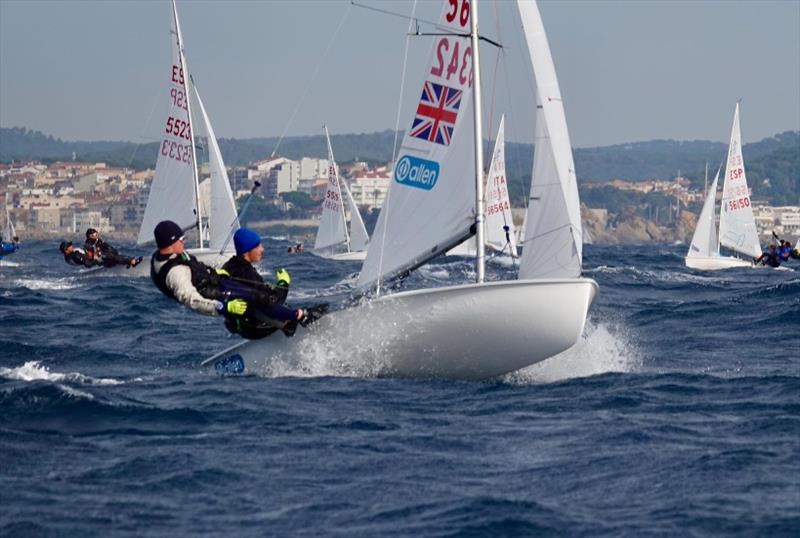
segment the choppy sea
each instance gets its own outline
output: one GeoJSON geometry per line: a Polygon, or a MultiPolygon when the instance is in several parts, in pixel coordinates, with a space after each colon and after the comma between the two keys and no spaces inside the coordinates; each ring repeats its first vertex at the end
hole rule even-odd
{"type": "MultiPolygon", "coordinates": [[[[318,357],[279,377],[218,377],[200,366],[201,360],[234,343],[218,318],[202,317],[161,296],[148,279],[123,274],[83,273],[63,263],[54,243],[30,242],[0,263],[0,536],[310,536],[372,537],[395,536],[800,536],[800,263],[791,271],[740,269],[705,274],[683,267],[684,247],[585,247],[584,270],[601,285],[581,343],[539,365],[487,382],[391,379],[358,367],[358,357],[318,357]]],[[[290,303],[344,300],[360,265],[286,254],[287,241],[267,240],[263,273],[285,266],[294,275],[290,303]]],[[[410,288],[466,282],[474,272],[467,261],[445,257],[421,270],[408,281],[410,288]]],[[[513,265],[489,264],[489,278],[512,278],[513,265]]]]}

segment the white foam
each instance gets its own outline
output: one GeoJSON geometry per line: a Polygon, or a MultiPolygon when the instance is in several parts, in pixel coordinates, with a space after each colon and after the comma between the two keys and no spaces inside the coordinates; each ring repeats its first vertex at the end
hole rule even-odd
{"type": "Polygon", "coordinates": [[[20,263],[15,262],[6,260],[0,260],[0,267],[19,267],[20,263]]]}
{"type": "Polygon", "coordinates": [[[116,385],[121,384],[124,382],[110,378],[93,378],[76,372],[72,373],[64,373],[50,372],[49,368],[41,365],[39,361],[29,361],[16,368],[6,368],[0,367],[0,377],[13,380],[30,381],[44,380],[57,383],[68,382],[96,385],[116,385]]]}
{"type": "Polygon", "coordinates": [[[613,372],[632,372],[641,369],[643,361],[640,352],[631,342],[623,328],[607,326],[604,322],[597,325],[588,320],[581,340],[573,347],[540,363],[502,377],[503,381],[516,384],[547,383],[613,372]]]}
{"type": "Polygon", "coordinates": [[[33,290],[66,290],[78,288],[79,284],[71,277],[65,277],[67,278],[51,279],[19,279],[15,280],[15,286],[24,287],[33,290]]]}
{"type": "Polygon", "coordinates": [[[90,400],[94,400],[94,396],[92,394],[67,386],[68,385],[57,384],[56,386],[63,390],[67,394],[74,397],[83,398],[90,400]]]}

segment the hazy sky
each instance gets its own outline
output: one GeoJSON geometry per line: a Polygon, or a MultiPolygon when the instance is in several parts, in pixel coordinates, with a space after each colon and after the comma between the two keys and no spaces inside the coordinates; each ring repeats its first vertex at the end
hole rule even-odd
{"type": "MultiPolygon", "coordinates": [[[[574,147],[586,147],[655,139],[727,141],[735,102],[741,98],[742,132],[747,143],[790,129],[800,129],[800,0],[540,0],[539,4],[556,66],[574,147]]],[[[377,131],[395,127],[408,21],[351,5],[349,0],[302,1],[256,1],[178,0],[178,6],[188,63],[219,138],[319,134],[325,121],[333,134],[377,131]]],[[[84,1],[0,0],[0,127],[23,126],[68,140],[156,140],[163,126],[170,55],[170,3],[166,0],[84,1]]],[[[490,46],[481,48],[485,97],[496,96],[485,108],[493,126],[500,110],[509,114],[507,139],[530,140],[533,132],[531,84],[513,4],[507,0],[496,7],[483,0],[479,20],[483,34],[503,42],[505,59],[497,69],[497,51],[490,46]]],[[[412,37],[404,105],[417,103],[431,37],[412,37]]],[[[383,0],[359,0],[367,5],[409,14],[413,3],[383,0]]],[[[420,1],[417,16],[437,20],[441,2],[420,1]]],[[[406,129],[411,120],[408,111],[401,115],[400,127],[406,129]]]]}

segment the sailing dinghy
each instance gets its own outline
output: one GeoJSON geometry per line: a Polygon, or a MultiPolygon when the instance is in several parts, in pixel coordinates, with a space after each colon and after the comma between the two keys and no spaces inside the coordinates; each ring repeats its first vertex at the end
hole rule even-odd
{"type": "Polygon", "coordinates": [[[5,202],[4,206],[5,214],[5,226],[3,230],[2,236],[3,240],[9,242],[17,236],[14,224],[9,211],[9,196],[7,192],[5,195],[5,202]]]}
{"type": "Polygon", "coordinates": [[[327,126],[324,127],[327,142],[329,167],[327,189],[322,205],[322,210],[314,248],[311,252],[316,255],[329,259],[340,261],[363,261],[366,256],[369,239],[365,226],[353,197],[345,181],[340,179],[339,171],[335,161],[327,126]],[[344,191],[350,211],[350,230],[348,234],[344,198],[341,192],[344,191]]]}
{"type": "Polygon", "coordinates": [[[715,217],[716,191],[719,175],[719,170],[707,194],[685,261],[686,267],[702,270],[716,270],[753,266],[752,258],[758,257],[762,252],[751,205],[749,189],[747,183],[742,152],[739,113],[739,106],[737,102],[735,110],[725,173],[718,235],[716,230],[715,217]],[[720,256],[720,245],[729,248],[747,257],[747,259],[731,256],[720,256]]]}
{"type": "Polygon", "coordinates": [[[288,339],[277,333],[265,339],[242,343],[204,361],[221,373],[279,372],[280,363],[300,363],[323,356],[370,365],[373,375],[479,380],[501,375],[550,358],[576,344],[583,330],[588,310],[599,288],[592,279],[581,278],[582,234],[572,154],[552,58],[536,3],[521,0],[517,3],[539,93],[547,144],[536,150],[543,164],[533,170],[547,175],[536,184],[556,207],[550,209],[551,224],[529,216],[520,280],[484,282],[484,210],[477,2],[462,1],[454,14],[454,2],[444,1],[429,59],[421,96],[396,160],[391,187],[383,207],[357,284],[363,289],[380,290],[382,285],[405,275],[476,234],[476,283],[382,295],[325,316],[288,339]],[[547,244],[546,264],[526,253],[547,244]],[[456,65],[442,63],[442,50],[449,51],[456,65]]]}
{"type": "Polygon", "coordinates": [[[186,250],[208,265],[219,266],[235,254],[230,237],[239,226],[236,208],[226,170],[209,118],[188,70],[175,0],[173,0],[171,36],[172,50],[172,62],[169,74],[169,106],[150,192],[137,240],[139,245],[153,242],[153,231],[157,223],[163,220],[173,220],[186,231],[196,229],[197,245],[186,250]],[[204,130],[207,138],[210,175],[209,203],[202,204],[195,139],[197,126],[204,130]],[[193,104],[199,109],[199,121],[194,121],[193,104]]]}
{"type": "MultiPolygon", "coordinates": [[[[516,231],[513,222],[506,178],[505,161],[504,125],[505,115],[501,117],[485,190],[486,205],[485,246],[492,250],[495,254],[517,257],[516,231]]],[[[476,239],[472,238],[447,251],[447,255],[472,257],[477,254],[476,239]]]]}

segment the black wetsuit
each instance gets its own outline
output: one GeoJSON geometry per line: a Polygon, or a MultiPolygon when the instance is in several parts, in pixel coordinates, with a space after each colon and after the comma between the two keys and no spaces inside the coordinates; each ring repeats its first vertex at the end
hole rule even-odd
{"type": "Polygon", "coordinates": [[[87,253],[105,267],[113,267],[121,264],[126,265],[133,265],[137,258],[123,255],[114,247],[100,239],[93,241],[88,238],[83,246],[87,253]]]}
{"type": "Polygon", "coordinates": [[[73,249],[71,253],[64,253],[64,258],[65,262],[71,265],[90,267],[94,267],[100,264],[86,256],[85,253],[77,249],[73,249]]]}
{"type": "Polygon", "coordinates": [[[277,302],[269,305],[248,305],[248,309],[243,316],[226,316],[226,327],[231,332],[238,334],[247,339],[258,339],[263,338],[284,327],[289,322],[296,320],[296,310],[282,306],[288,294],[288,287],[282,286],[273,287],[265,283],[262,277],[251,263],[237,255],[232,257],[224,264],[223,268],[235,282],[247,285],[253,285],[269,291],[275,295],[277,302]]]}
{"type": "Polygon", "coordinates": [[[265,330],[264,312],[270,312],[276,307],[291,311],[294,317],[295,312],[279,305],[285,299],[286,291],[274,289],[263,283],[236,280],[219,274],[213,269],[187,254],[180,256],[165,255],[155,252],[151,261],[151,278],[160,291],[172,299],[176,299],[175,294],[167,285],[167,274],[176,265],[187,265],[191,272],[191,283],[200,295],[207,299],[221,301],[228,301],[234,299],[244,299],[249,305],[243,317],[225,313],[225,325],[230,331],[251,339],[263,337],[277,329],[274,319],[266,318],[270,322],[268,334],[265,330]]]}
{"type": "Polygon", "coordinates": [[[779,253],[776,251],[769,251],[762,254],[756,261],[756,263],[760,263],[763,265],[767,265],[775,268],[779,267],[781,263],[781,259],[779,253]]]}

